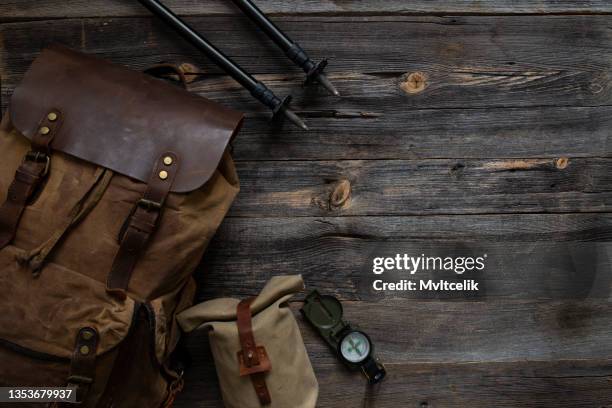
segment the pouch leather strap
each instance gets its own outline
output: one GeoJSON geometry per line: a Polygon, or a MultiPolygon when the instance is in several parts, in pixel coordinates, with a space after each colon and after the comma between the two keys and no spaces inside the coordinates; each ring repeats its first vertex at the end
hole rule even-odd
{"type": "Polygon", "coordinates": [[[0,208],[0,249],[5,247],[13,241],[19,223],[25,208],[42,184],[48,174],[50,163],[50,144],[62,123],[62,116],[60,111],[56,109],[51,109],[40,122],[36,132],[32,138],[32,150],[27,153],[18,169],[7,193],[7,198],[0,208]]]}
{"type": "Polygon", "coordinates": [[[177,155],[171,152],[166,152],[159,157],[150,178],[144,195],[136,204],[123,226],[119,235],[120,246],[107,279],[107,291],[121,298],[125,298],[131,276],[137,262],[158,225],[165,202],[177,173],[179,163],[177,155]]]}
{"type": "Polygon", "coordinates": [[[96,352],[98,344],[98,334],[96,330],[90,327],[86,327],[81,329],[77,335],[74,351],[71,360],[70,370],[68,380],[68,386],[76,386],[76,399],[78,403],[83,402],[86,398],[88,392],[94,380],[96,352]]]}
{"type": "Polygon", "coordinates": [[[261,405],[267,405],[271,403],[271,397],[265,379],[265,375],[272,367],[264,347],[256,345],[253,333],[252,324],[252,319],[250,306],[255,298],[250,298],[241,301],[237,307],[237,324],[240,342],[242,348],[238,353],[238,359],[240,366],[240,376],[249,375],[253,384],[256,393],[261,405]]]}

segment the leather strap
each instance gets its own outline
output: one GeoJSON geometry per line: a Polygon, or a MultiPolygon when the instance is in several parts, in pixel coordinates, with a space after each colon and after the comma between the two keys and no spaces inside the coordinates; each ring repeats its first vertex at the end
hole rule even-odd
{"type": "Polygon", "coordinates": [[[262,405],[267,405],[271,403],[271,397],[265,379],[265,373],[271,370],[271,364],[266,352],[265,347],[256,345],[252,327],[252,319],[250,306],[254,299],[253,297],[240,302],[237,307],[237,324],[240,342],[242,348],[238,353],[238,358],[241,376],[249,375],[254,387],[259,400],[262,405]]]}
{"type": "Polygon", "coordinates": [[[48,175],[50,164],[50,144],[61,126],[62,122],[62,116],[59,110],[53,109],[40,121],[37,131],[32,138],[32,150],[27,153],[22,163],[16,171],[14,179],[8,190],[6,199],[0,208],[0,249],[10,244],[14,239],[18,225],[25,209],[48,175]]]}
{"type": "Polygon", "coordinates": [[[265,372],[258,372],[260,373],[251,374],[250,377],[261,405],[267,405],[271,404],[271,398],[266,384],[265,377],[265,372]]]}
{"type": "Polygon", "coordinates": [[[94,379],[95,369],[95,361],[98,342],[98,334],[96,330],[90,327],[85,327],[80,330],[77,336],[74,351],[71,360],[70,370],[68,380],[68,387],[76,386],[76,399],[79,404],[86,399],[87,394],[94,379]]]}
{"type": "Polygon", "coordinates": [[[145,249],[159,222],[165,201],[170,191],[178,169],[178,158],[176,154],[168,152],[161,155],[158,159],[151,175],[144,195],[136,204],[121,230],[119,236],[120,246],[107,279],[107,291],[123,299],[125,298],[131,276],[137,261],[145,249]]]}
{"type": "Polygon", "coordinates": [[[54,108],[49,110],[39,123],[37,132],[32,136],[31,141],[33,151],[34,151],[50,155],[50,144],[63,124],[64,118],[60,110],[54,108]]]}

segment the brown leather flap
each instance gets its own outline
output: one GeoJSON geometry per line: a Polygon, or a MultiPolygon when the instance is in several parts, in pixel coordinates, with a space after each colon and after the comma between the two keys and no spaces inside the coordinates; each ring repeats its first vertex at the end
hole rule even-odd
{"type": "Polygon", "coordinates": [[[160,80],[59,46],[53,46],[44,50],[34,62],[11,98],[10,112],[13,125],[30,140],[34,134],[41,119],[52,109],[60,110],[64,121],[52,144],[52,148],[144,182],[148,180],[155,162],[163,152],[175,152],[179,159],[179,170],[172,188],[172,192],[189,192],[201,187],[213,174],[230,140],[239,129],[243,116],[239,113],[160,80]]]}

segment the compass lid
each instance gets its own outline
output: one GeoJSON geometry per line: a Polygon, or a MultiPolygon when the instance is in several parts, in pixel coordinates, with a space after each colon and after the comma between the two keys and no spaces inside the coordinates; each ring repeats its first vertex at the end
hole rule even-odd
{"type": "Polygon", "coordinates": [[[315,290],[309,294],[305,300],[303,311],[308,317],[312,324],[323,329],[328,329],[336,325],[342,321],[343,313],[343,309],[339,300],[332,296],[319,294],[319,292],[315,290]]]}

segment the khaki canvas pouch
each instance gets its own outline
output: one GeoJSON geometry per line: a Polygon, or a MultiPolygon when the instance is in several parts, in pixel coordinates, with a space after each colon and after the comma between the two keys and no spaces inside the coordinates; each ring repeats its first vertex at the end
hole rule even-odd
{"type": "Polygon", "coordinates": [[[316,406],[318,394],[318,385],[295,317],[288,305],[289,299],[305,288],[301,275],[272,277],[257,297],[241,301],[230,298],[224,298],[207,301],[192,307],[179,314],[177,318],[180,325],[185,332],[196,330],[208,330],[213,355],[225,406],[229,408],[255,408],[263,406],[278,408],[308,408],[316,406]],[[257,349],[258,363],[247,368],[248,350],[244,350],[244,332],[239,336],[239,326],[244,324],[244,311],[250,309],[252,335],[257,349]],[[248,370],[257,371],[262,368],[264,370],[253,374],[247,374],[248,370]],[[261,390],[262,379],[267,390],[261,390]],[[236,312],[242,308],[243,316],[236,312]]]}

